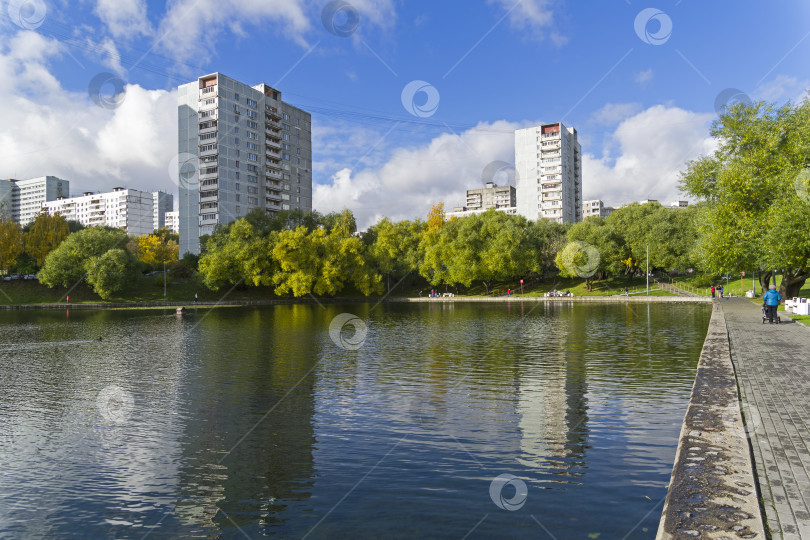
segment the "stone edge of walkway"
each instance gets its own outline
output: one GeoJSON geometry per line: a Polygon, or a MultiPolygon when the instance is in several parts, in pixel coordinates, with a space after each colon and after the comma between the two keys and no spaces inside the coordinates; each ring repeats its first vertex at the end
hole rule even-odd
{"type": "Polygon", "coordinates": [[[707,538],[766,538],[749,443],[742,418],[736,376],[731,359],[727,326],[721,305],[715,301],[707,335],[700,357],[689,405],[683,423],[668,491],[656,539],[707,538]]]}

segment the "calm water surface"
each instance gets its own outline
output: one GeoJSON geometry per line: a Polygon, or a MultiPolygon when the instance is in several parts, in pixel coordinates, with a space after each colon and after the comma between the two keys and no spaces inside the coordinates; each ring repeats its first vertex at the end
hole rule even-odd
{"type": "Polygon", "coordinates": [[[655,534],[699,354],[711,314],[707,305],[631,305],[437,304],[364,304],[192,310],[184,319],[160,310],[0,313],[0,538],[37,537],[60,538],[288,537],[295,538],[483,538],[529,536],[543,538],[651,538],[655,534]],[[352,313],[366,323],[368,332],[355,351],[352,325],[330,338],[330,322],[341,313],[352,313]]]}

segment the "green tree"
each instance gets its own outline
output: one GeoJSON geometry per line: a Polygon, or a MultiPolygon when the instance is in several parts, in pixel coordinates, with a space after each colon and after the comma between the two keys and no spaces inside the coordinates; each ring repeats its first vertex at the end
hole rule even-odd
{"type": "Polygon", "coordinates": [[[781,271],[783,279],[779,289],[783,297],[795,297],[810,275],[810,241],[806,232],[810,229],[810,199],[805,181],[810,153],[810,102],[806,100],[799,105],[787,104],[781,107],[764,103],[734,105],[713,124],[711,131],[720,146],[714,154],[691,162],[682,174],[682,188],[691,195],[706,201],[697,226],[699,236],[698,255],[705,270],[715,274],[752,269],[763,269],[760,280],[763,287],[767,287],[773,271],[781,271]]]}
{"type": "Polygon", "coordinates": [[[81,279],[87,272],[87,264],[94,258],[102,256],[109,250],[125,246],[128,236],[124,230],[104,227],[91,227],[69,235],[61,244],[46,257],[45,262],[39,273],[40,282],[50,287],[60,286],[67,287],[72,285],[81,279]]]}
{"type": "Polygon", "coordinates": [[[369,252],[380,273],[389,277],[401,277],[409,272],[418,270],[419,264],[423,257],[420,247],[420,242],[425,230],[425,223],[420,220],[393,222],[387,218],[383,218],[375,225],[370,227],[363,239],[367,246],[369,252]]]}
{"type": "Polygon", "coordinates": [[[46,212],[41,212],[36,217],[32,224],[27,227],[28,229],[25,235],[25,250],[36,262],[39,267],[43,267],[47,255],[55,249],[67,238],[70,233],[69,224],[60,214],[51,215],[46,212]]]}
{"type": "Polygon", "coordinates": [[[0,275],[6,272],[17,263],[17,257],[23,253],[23,237],[21,229],[17,223],[10,219],[0,219],[0,275]]]}
{"type": "Polygon", "coordinates": [[[116,293],[124,289],[126,285],[137,278],[136,261],[129,252],[120,248],[115,248],[107,251],[100,256],[93,257],[87,260],[85,265],[87,276],[87,282],[92,286],[94,291],[103,299],[110,299],[116,293]]]}
{"type": "Polygon", "coordinates": [[[561,251],[555,261],[562,274],[569,277],[581,277],[586,279],[586,290],[592,290],[592,283],[594,279],[602,279],[611,274],[621,272],[623,267],[622,258],[623,253],[622,248],[623,240],[613,227],[605,218],[597,217],[591,217],[581,222],[575,223],[568,231],[567,236],[569,243],[561,251]]]}
{"type": "Polygon", "coordinates": [[[207,287],[216,290],[225,284],[236,284],[242,282],[250,286],[271,285],[274,273],[279,269],[272,255],[272,249],[278,237],[278,232],[271,232],[264,236],[249,220],[241,219],[232,223],[227,230],[221,231],[209,240],[207,250],[199,259],[199,270],[207,287]]]}

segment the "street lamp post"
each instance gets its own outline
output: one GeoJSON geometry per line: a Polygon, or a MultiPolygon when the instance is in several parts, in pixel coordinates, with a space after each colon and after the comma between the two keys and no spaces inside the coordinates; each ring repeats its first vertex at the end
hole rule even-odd
{"type": "Polygon", "coordinates": [[[646,293],[648,297],[649,295],[649,245],[650,244],[646,243],[646,284],[647,291],[646,293]]]}
{"type": "Polygon", "coordinates": [[[163,267],[164,287],[164,303],[166,300],[166,267],[165,262],[166,264],[166,259],[163,259],[163,267]]]}

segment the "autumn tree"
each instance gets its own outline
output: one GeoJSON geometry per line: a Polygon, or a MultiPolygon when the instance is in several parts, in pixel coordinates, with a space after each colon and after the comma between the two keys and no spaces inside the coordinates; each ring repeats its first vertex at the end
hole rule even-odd
{"type": "Polygon", "coordinates": [[[29,227],[25,235],[25,251],[36,262],[37,266],[42,267],[48,254],[54,250],[67,238],[70,233],[69,223],[59,214],[51,215],[46,212],[40,212],[29,227]]]}
{"type": "Polygon", "coordinates": [[[4,274],[17,263],[17,257],[23,253],[23,236],[20,226],[14,221],[10,219],[0,219],[0,274],[4,274]]]}
{"type": "Polygon", "coordinates": [[[135,257],[141,262],[151,267],[156,267],[160,265],[165,261],[167,263],[173,263],[177,261],[179,256],[179,247],[177,241],[171,238],[167,235],[156,234],[152,233],[139,236],[130,243],[130,250],[135,257]]]}

